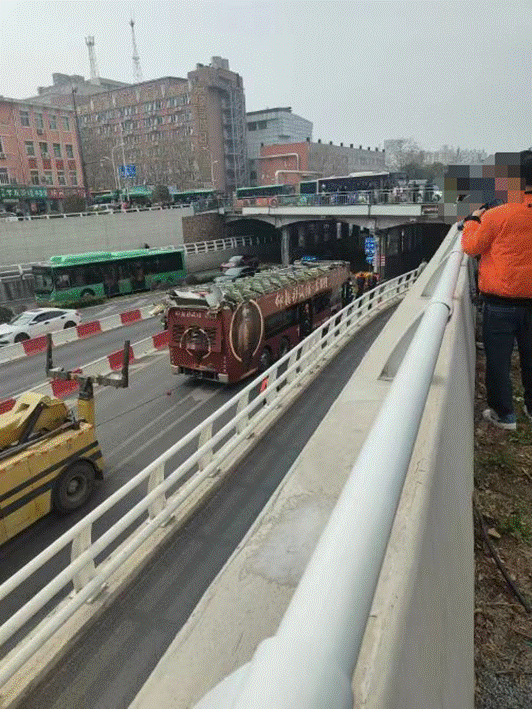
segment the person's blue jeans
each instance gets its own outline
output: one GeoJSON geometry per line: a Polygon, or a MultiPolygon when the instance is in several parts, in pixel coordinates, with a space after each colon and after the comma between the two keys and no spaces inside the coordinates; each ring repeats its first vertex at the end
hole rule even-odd
{"type": "Polygon", "coordinates": [[[483,317],[483,337],[486,360],[486,377],[487,405],[502,417],[514,412],[510,374],[512,353],[515,341],[517,341],[521,368],[521,375],[524,391],[524,400],[528,411],[532,413],[532,309],[520,306],[501,305],[485,302],[483,317]]]}

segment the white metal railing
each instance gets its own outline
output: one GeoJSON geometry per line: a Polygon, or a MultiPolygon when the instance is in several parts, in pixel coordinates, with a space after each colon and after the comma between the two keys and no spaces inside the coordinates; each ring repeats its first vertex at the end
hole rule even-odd
{"type": "MultiPolygon", "coordinates": [[[[220,239],[197,242],[188,242],[181,245],[170,245],[162,247],[152,247],[161,249],[168,248],[173,248],[177,249],[184,248],[186,255],[199,254],[236,248],[243,246],[261,245],[273,242],[273,235],[240,235],[242,236],[226,237],[220,239]]],[[[33,265],[37,265],[38,262],[31,263],[0,266],[0,280],[18,278],[22,276],[31,276],[31,269],[33,265]]]]}
{"type": "Polygon", "coordinates": [[[349,192],[333,192],[314,194],[301,194],[266,196],[260,196],[245,198],[240,198],[234,201],[226,199],[224,203],[228,207],[233,205],[238,208],[249,206],[269,207],[296,206],[306,207],[311,206],[335,206],[358,205],[363,206],[401,204],[434,204],[440,202],[443,194],[437,189],[427,189],[398,188],[392,189],[361,190],[349,192]]]}
{"type": "Polygon", "coordinates": [[[250,662],[227,680],[225,686],[219,685],[195,706],[199,709],[353,709],[351,682],[400,497],[421,422],[446,326],[452,310],[453,297],[464,255],[456,239],[436,289],[426,309],[411,343],[324,530],[275,635],[261,642],[250,662]]]}
{"type": "Polygon", "coordinates": [[[207,478],[216,475],[219,468],[230,455],[253,431],[311,373],[324,363],[374,314],[404,295],[419,273],[417,269],[384,283],[357,299],[331,318],[254,380],[92,511],[0,586],[0,601],[20,588],[29,577],[48,563],[50,559],[71,545],[70,563],[0,627],[0,646],[6,642],[53,598],[72,582],[75,592],[69,599],[17,647],[16,652],[0,667],[0,688],[80,606],[100,591],[105,582],[161,525],[165,524],[187,497],[207,478]],[[92,539],[95,522],[141,484],[146,486],[143,498],[96,540],[92,539]],[[103,552],[127,529],[134,524],[138,527],[119,550],[109,554],[95,567],[95,558],[103,552]],[[197,450],[174,470],[166,471],[166,463],[192,442],[196,442],[197,450]],[[192,471],[192,476],[168,498],[167,492],[192,471]],[[233,408],[234,413],[229,422],[222,425],[225,414],[233,408]]]}
{"type": "MultiPolygon", "coordinates": [[[[105,209],[80,212],[54,213],[50,213],[37,215],[26,215],[18,217],[14,215],[11,217],[3,217],[0,221],[10,223],[14,223],[20,221],[35,221],[55,219],[80,218],[106,215],[111,214],[137,213],[147,211],[160,211],[170,209],[191,209],[194,203],[179,205],[175,204],[163,206],[136,206],[125,209],[119,208],[110,208],[105,209]]],[[[214,208],[210,203],[204,207],[210,206],[209,210],[214,208]]],[[[198,212],[205,210],[198,208],[198,212]]]]}

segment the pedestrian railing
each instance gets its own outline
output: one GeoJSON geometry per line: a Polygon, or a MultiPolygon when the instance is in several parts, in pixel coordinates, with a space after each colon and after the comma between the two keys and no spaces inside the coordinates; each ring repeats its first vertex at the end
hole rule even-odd
{"type": "MultiPolygon", "coordinates": [[[[65,594],[73,587],[74,591],[30,634],[16,648],[0,667],[0,687],[82,606],[101,591],[107,579],[134,554],[136,550],[170,519],[189,497],[206,480],[220,475],[224,465],[230,468],[230,456],[243,446],[253,447],[253,432],[268,419],[269,424],[280,413],[283,402],[309,381],[368,320],[403,297],[414,282],[418,273],[417,269],[378,286],[352,302],[326,322],[187,434],[76,524],[30,562],[0,586],[0,600],[20,591],[28,578],[47,565],[52,558],[70,548],[69,561],[65,558],[64,568],[25,604],[10,616],[0,628],[0,647],[5,643],[59,594],[65,594]],[[106,513],[116,509],[122,499],[134,492],[142,497],[106,531],[96,536],[95,525],[106,513]],[[125,531],[133,529],[127,541],[111,553],[110,547],[125,531]],[[182,460],[173,470],[168,463],[177,457],[182,460]],[[191,444],[196,449],[192,455],[185,455],[191,444]]],[[[394,428],[405,419],[403,411],[398,419],[395,411],[394,428]]],[[[389,430],[388,441],[393,442],[394,438],[389,430]]]]}
{"type": "MultiPolygon", "coordinates": [[[[155,248],[168,249],[173,248],[178,249],[183,248],[187,255],[207,253],[218,251],[223,251],[247,246],[262,245],[274,242],[274,235],[244,235],[199,242],[188,242],[182,245],[170,245],[162,247],[153,247],[155,248]]],[[[0,282],[5,281],[17,281],[21,279],[28,279],[32,280],[32,266],[38,263],[34,263],[0,266],[0,282]]]]}
{"type": "Polygon", "coordinates": [[[244,207],[272,207],[295,206],[302,207],[325,206],[358,206],[404,204],[434,204],[441,201],[441,192],[433,190],[414,190],[410,189],[398,190],[362,190],[354,192],[339,192],[312,194],[300,194],[268,196],[260,196],[238,199],[233,202],[225,200],[225,205],[240,209],[244,207]]]}
{"type": "Polygon", "coordinates": [[[7,223],[15,223],[21,221],[34,221],[56,219],[95,217],[105,216],[111,214],[119,214],[160,211],[171,209],[175,210],[190,209],[194,214],[218,209],[219,205],[218,200],[211,200],[200,203],[192,202],[189,204],[180,204],[149,206],[135,206],[124,209],[120,208],[112,208],[97,210],[90,210],[81,212],[55,213],[54,212],[45,214],[5,217],[0,220],[7,223]]]}

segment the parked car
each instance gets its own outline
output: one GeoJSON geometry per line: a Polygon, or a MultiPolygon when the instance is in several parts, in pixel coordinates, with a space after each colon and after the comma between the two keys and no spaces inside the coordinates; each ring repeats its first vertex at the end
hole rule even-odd
{"type": "Polygon", "coordinates": [[[247,266],[240,266],[238,267],[230,268],[225,271],[223,275],[216,277],[214,280],[215,283],[225,283],[236,280],[243,277],[255,275],[257,269],[247,266]]]}
{"type": "Polygon", "coordinates": [[[226,263],[221,264],[220,269],[225,272],[229,269],[239,267],[248,266],[256,270],[258,269],[259,265],[259,260],[258,256],[241,254],[230,257],[226,263]]]}
{"type": "Polygon", "coordinates": [[[81,317],[77,310],[53,308],[37,308],[37,309],[25,311],[12,319],[9,323],[0,325],[0,347],[20,342],[52,332],[76,326],[80,323],[81,317]]]}

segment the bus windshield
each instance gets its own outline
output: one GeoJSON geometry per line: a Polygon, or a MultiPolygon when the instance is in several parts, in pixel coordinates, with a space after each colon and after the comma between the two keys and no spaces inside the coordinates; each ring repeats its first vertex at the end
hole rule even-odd
{"type": "Polygon", "coordinates": [[[45,268],[33,267],[34,287],[34,291],[37,293],[49,293],[53,290],[52,269],[50,268],[45,268]]]}

